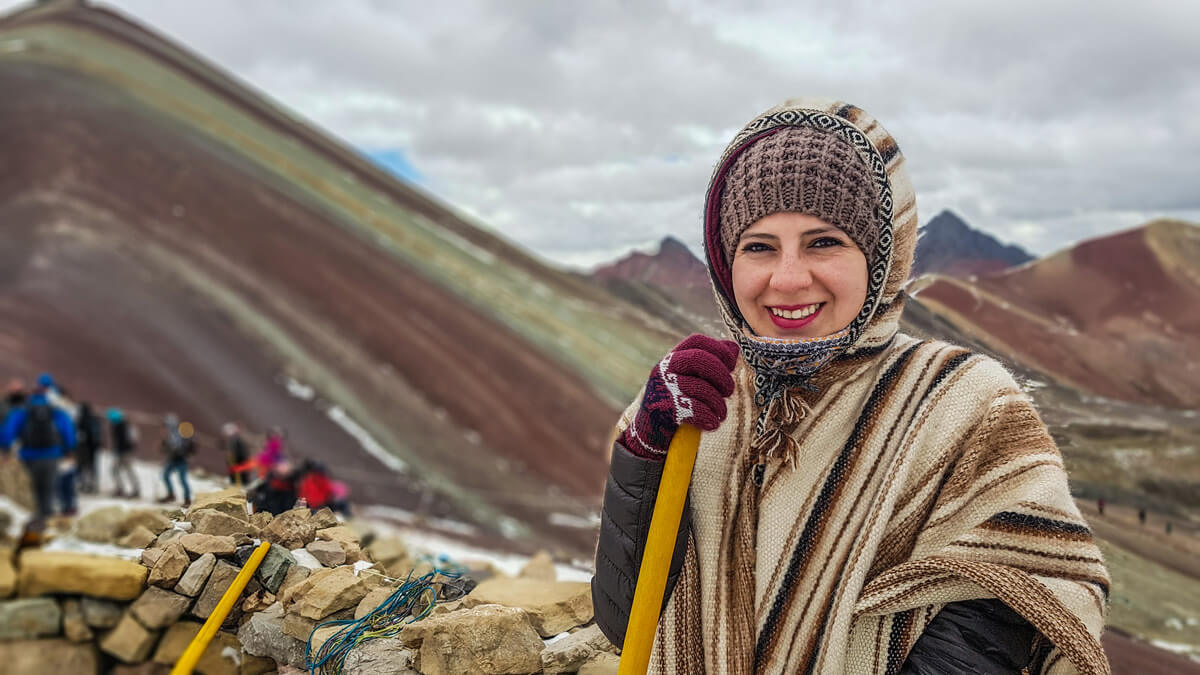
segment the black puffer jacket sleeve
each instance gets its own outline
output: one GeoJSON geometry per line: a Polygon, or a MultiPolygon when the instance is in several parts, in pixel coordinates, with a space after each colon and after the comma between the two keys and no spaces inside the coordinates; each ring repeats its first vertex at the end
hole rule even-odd
{"type": "Polygon", "coordinates": [[[1032,663],[1034,640],[1040,635],[1029,622],[998,599],[987,599],[951,603],[946,605],[934,618],[918,638],[901,670],[899,675],[1016,675],[1032,663]]]}
{"type": "MultiPolygon", "coordinates": [[[[595,561],[596,573],[591,582],[595,619],[602,631],[614,645],[619,647],[623,644],[639,570],[664,464],[660,461],[647,460],[632,454],[619,443],[614,443],[609,475],[605,487],[600,534],[595,561]]],[[[685,505],[676,542],[664,597],[664,607],[671,594],[681,570],[690,528],[690,505],[685,505]]]]}

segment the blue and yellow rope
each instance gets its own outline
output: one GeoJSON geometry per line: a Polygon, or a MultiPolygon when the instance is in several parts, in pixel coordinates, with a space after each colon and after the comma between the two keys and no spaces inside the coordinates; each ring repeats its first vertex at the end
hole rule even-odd
{"type": "Polygon", "coordinates": [[[427,617],[437,602],[439,587],[446,585],[445,581],[438,581],[438,576],[452,580],[461,578],[466,572],[465,568],[452,562],[447,556],[443,555],[434,561],[426,556],[423,561],[431,563],[432,571],[413,579],[414,569],[391,596],[361,619],[329,621],[316,625],[306,644],[305,657],[306,668],[315,675],[340,675],[348,655],[356,647],[370,640],[397,636],[404,626],[427,617]],[[313,655],[312,641],[316,631],[327,626],[342,626],[339,630],[322,644],[313,655]]]}

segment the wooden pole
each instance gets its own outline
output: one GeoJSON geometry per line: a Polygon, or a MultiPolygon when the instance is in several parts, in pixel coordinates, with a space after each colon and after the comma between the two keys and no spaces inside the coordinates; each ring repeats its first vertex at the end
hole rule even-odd
{"type": "Polygon", "coordinates": [[[643,555],[618,670],[619,675],[644,675],[647,671],[662,606],[669,569],[675,546],[677,532],[689,487],[700,440],[700,429],[683,423],[674,435],[668,451],[643,555]]]}

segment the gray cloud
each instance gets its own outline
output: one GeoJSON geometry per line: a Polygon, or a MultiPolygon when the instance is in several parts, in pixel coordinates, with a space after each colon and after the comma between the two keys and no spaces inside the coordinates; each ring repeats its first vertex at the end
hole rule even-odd
{"type": "Polygon", "coordinates": [[[383,2],[209,1],[203,4],[149,0],[114,0],[115,7],[186,45],[364,151],[403,149],[432,191],[508,237],[562,264],[591,264],[670,234],[698,246],[700,205],[709,170],[727,139],[745,120],[781,99],[800,94],[832,96],[857,103],[884,121],[908,156],[924,220],[951,207],[973,224],[1040,254],[1159,215],[1195,216],[1200,207],[1194,176],[1200,152],[1200,4],[1187,2],[963,3],[948,0],[884,4],[851,0],[815,12],[782,3],[754,2],[726,9],[714,3],[383,2]]]}

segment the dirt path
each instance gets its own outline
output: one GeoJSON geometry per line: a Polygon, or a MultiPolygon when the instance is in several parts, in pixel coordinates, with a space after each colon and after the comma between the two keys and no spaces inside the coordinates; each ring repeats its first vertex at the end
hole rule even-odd
{"type": "Polygon", "coordinates": [[[1103,636],[1102,643],[1111,665],[1113,675],[1200,675],[1200,664],[1185,657],[1137,640],[1117,630],[1109,628],[1103,636]]]}
{"type": "Polygon", "coordinates": [[[1179,573],[1195,578],[1200,580],[1200,538],[1193,531],[1180,526],[1169,535],[1165,534],[1165,520],[1158,514],[1150,513],[1145,525],[1139,525],[1135,508],[1107,505],[1104,516],[1100,516],[1093,502],[1080,502],[1079,505],[1096,535],[1101,538],[1179,573]]]}

